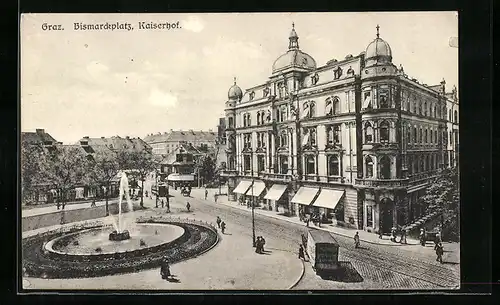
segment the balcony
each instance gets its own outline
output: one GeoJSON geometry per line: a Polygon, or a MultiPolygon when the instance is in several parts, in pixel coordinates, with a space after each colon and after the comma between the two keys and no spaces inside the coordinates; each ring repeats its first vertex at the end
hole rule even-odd
{"type": "Polygon", "coordinates": [[[225,177],[234,177],[238,175],[238,171],[236,170],[231,170],[225,169],[220,171],[220,176],[225,177]]]}
{"type": "Polygon", "coordinates": [[[430,179],[431,179],[437,176],[438,175],[438,171],[436,170],[432,171],[429,171],[421,173],[418,173],[414,174],[409,177],[409,182],[411,183],[423,180],[430,179]]]}
{"type": "Polygon", "coordinates": [[[397,150],[399,146],[398,145],[400,144],[396,143],[364,143],[363,146],[363,150],[397,150]]]}
{"type": "Polygon", "coordinates": [[[355,179],[355,185],[359,187],[376,188],[406,188],[408,185],[409,179],[355,179]]]}
{"type": "Polygon", "coordinates": [[[290,182],[292,179],[292,175],[288,174],[270,173],[265,172],[261,172],[258,176],[265,180],[275,181],[286,182],[290,182]]]}

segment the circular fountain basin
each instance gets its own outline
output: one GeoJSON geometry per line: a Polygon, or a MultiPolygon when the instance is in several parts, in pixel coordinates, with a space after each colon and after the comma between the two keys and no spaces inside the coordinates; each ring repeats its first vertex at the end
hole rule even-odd
{"type": "Polygon", "coordinates": [[[113,231],[113,227],[94,228],[68,234],[54,239],[45,244],[45,249],[50,252],[67,255],[86,255],[95,253],[98,254],[112,254],[123,253],[137,250],[147,247],[155,247],[174,240],[184,235],[185,229],[179,226],[166,224],[159,225],[157,224],[137,224],[134,229],[130,231],[130,238],[122,241],[109,240],[109,234],[113,231]]]}

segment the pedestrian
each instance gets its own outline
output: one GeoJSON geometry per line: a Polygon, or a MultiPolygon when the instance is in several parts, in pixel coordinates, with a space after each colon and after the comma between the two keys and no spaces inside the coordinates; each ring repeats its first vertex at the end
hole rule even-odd
{"type": "Polygon", "coordinates": [[[166,206],[167,210],[167,213],[170,213],[170,208],[169,201],[167,198],[166,206]]]}
{"type": "Polygon", "coordinates": [[[407,230],[409,229],[405,228],[402,230],[400,242],[402,244],[407,244],[407,238],[406,240],[407,234],[407,230]]]}
{"type": "Polygon", "coordinates": [[[382,228],[379,228],[378,235],[379,233],[379,239],[382,239],[383,237],[383,233],[382,228]]]}
{"type": "Polygon", "coordinates": [[[355,248],[358,248],[360,244],[359,234],[357,231],[354,236],[355,248]]]}
{"type": "Polygon", "coordinates": [[[206,190],[205,188],[205,200],[207,200],[208,192],[207,188],[206,190]]]}
{"type": "Polygon", "coordinates": [[[190,212],[190,207],[191,207],[189,202],[187,202],[186,207],[187,211],[190,212]]]}
{"type": "Polygon", "coordinates": [[[164,201],[165,200],[161,199],[161,205],[163,209],[164,207],[164,201]]]}
{"type": "Polygon", "coordinates": [[[217,218],[216,222],[219,229],[221,226],[221,219],[218,215],[217,217],[217,218]]]}
{"type": "Polygon", "coordinates": [[[307,216],[306,217],[306,227],[309,227],[310,219],[309,215],[307,216]]]}
{"type": "Polygon", "coordinates": [[[425,246],[425,232],[423,228],[422,229],[421,227],[419,236],[420,244],[423,246],[425,246]]]}
{"type": "Polygon", "coordinates": [[[390,239],[392,242],[396,242],[396,229],[397,228],[393,227],[391,229],[391,235],[390,239]]]}
{"type": "Polygon", "coordinates": [[[255,252],[261,254],[262,252],[261,248],[262,244],[261,242],[261,238],[259,235],[256,240],[255,245],[256,249],[255,252]]]}
{"type": "Polygon", "coordinates": [[[303,244],[300,244],[299,249],[299,253],[298,255],[299,259],[305,260],[304,249],[302,245],[303,244]]]}
{"type": "Polygon", "coordinates": [[[95,199],[93,199],[91,205],[91,207],[96,207],[96,203],[95,199]]]}
{"type": "Polygon", "coordinates": [[[221,224],[220,223],[222,233],[225,234],[225,231],[226,225],[224,221],[222,221],[221,224]]]}
{"type": "Polygon", "coordinates": [[[164,279],[168,280],[171,275],[169,263],[168,259],[164,258],[165,259],[161,262],[160,271],[160,272],[162,279],[164,279]]]}
{"type": "Polygon", "coordinates": [[[261,237],[261,252],[265,252],[264,248],[266,240],[265,242],[265,240],[261,235],[260,239],[261,237]]]}
{"type": "Polygon", "coordinates": [[[442,258],[444,251],[443,247],[441,242],[440,241],[437,245],[436,243],[434,250],[435,248],[436,254],[437,256],[436,261],[438,261],[442,264],[443,263],[442,258]]]}
{"type": "Polygon", "coordinates": [[[214,194],[214,200],[216,204],[218,199],[218,194],[214,194]]]}

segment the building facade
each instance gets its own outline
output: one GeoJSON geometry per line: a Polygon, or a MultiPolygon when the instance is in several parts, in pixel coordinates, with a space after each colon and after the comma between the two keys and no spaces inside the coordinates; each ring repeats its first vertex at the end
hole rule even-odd
{"type": "Polygon", "coordinates": [[[217,132],[213,132],[212,130],[206,131],[198,131],[190,130],[186,131],[180,130],[170,130],[170,132],[159,133],[155,134],[148,134],[144,139],[145,142],[152,147],[152,154],[166,156],[178,148],[184,141],[192,144],[196,147],[206,146],[207,147],[215,147],[218,137],[217,132]]]}
{"type": "Polygon", "coordinates": [[[294,28],[289,34],[289,49],[275,61],[269,79],[244,91],[235,83],[229,90],[225,110],[227,170],[223,173],[228,179],[228,198],[233,201],[243,196],[252,196],[270,209],[292,215],[319,214],[325,220],[373,232],[389,232],[393,226],[410,224],[425,212],[418,202],[429,182],[441,168],[458,165],[458,101],[456,87],[452,93],[446,93],[444,80],[434,87],[422,84],[406,75],[402,66],[398,67],[392,62],[392,51],[389,44],[380,37],[378,25],[376,37],[363,52],[356,56],[348,55],[343,61],[331,60],[326,65],[318,67],[314,58],[299,48],[299,38],[294,28]]]}

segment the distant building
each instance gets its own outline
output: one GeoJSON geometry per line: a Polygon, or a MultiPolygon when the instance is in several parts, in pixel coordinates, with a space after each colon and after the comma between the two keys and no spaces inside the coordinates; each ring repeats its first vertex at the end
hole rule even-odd
{"type": "Polygon", "coordinates": [[[104,146],[115,152],[126,150],[144,151],[152,153],[153,148],[143,140],[138,137],[136,138],[132,138],[128,136],[124,138],[118,136],[108,137],[92,138],[85,136],[77,143],[83,147],[95,147],[104,146]]]}
{"type": "Polygon", "coordinates": [[[217,142],[218,134],[212,130],[206,131],[198,131],[190,130],[186,131],[180,130],[170,130],[170,132],[159,133],[155,134],[148,134],[144,139],[145,142],[152,147],[152,153],[156,155],[161,155],[165,156],[176,150],[176,148],[180,146],[181,142],[191,143],[194,147],[208,146],[206,147],[214,147],[217,142]]]}
{"type": "Polygon", "coordinates": [[[178,147],[177,147],[165,157],[161,163],[160,174],[160,181],[166,181],[171,186],[175,188],[185,186],[194,186],[196,183],[195,164],[198,157],[203,154],[192,145],[185,142],[180,142],[178,147]]]}
{"type": "Polygon", "coordinates": [[[48,133],[45,132],[45,129],[36,129],[36,131],[34,132],[22,132],[21,135],[21,143],[25,144],[34,145],[41,145],[45,147],[51,147],[56,145],[60,145],[63,143],[59,142],[48,133]]]}

